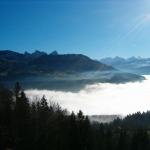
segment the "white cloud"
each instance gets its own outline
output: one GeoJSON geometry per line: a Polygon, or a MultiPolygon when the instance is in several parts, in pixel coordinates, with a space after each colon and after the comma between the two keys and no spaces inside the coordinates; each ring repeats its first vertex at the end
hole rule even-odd
{"type": "Polygon", "coordinates": [[[51,101],[58,102],[63,108],[67,108],[69,111],[73,111],[72,110],[76,112],[80,109],[86,114],[90,115],[95,114],[121,114],[125,115],[129,113],[133,113],[137,111],[147,111],[150,107],[150,76],[146,76],[147,80],[140,82],[121,84],[99,83],[91,85],[86,86],[86,88],[76,93],[68,92],[57,91],[39,90],[34,89],[30,90],[27,90],[26,93],[31,99],[33,99],[37,96],[41,97],[44,95],[46,96],[48,100],[53,100],[51,101]]]}

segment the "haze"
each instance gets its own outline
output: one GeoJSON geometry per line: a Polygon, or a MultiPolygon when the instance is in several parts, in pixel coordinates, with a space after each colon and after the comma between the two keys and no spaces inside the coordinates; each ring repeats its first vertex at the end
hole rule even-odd
{"type": "Polygon", "coordinates": [[[66,108],[70,111],[72,111],[76,112],[81,109],[86,115],[103,114],[114,114],[125,115],[131,113],[133,113],[139,111],[144,111],[149,110],[150,101],[149,103],[150,95],[150,74],[149,76],[145,76],[146,80],[142,82],[138,82],[122,84],[100,83],[95,84],[86,86],[85,88],[76,93],[70,92],[57,91],[41,90],[31,89],[26,91],[27,96],[31,98],[33,100],[35,100],[37,96],[42,97],[44,94],[48,100],[53,102],[58,103],[64,108],[66,108]]]}

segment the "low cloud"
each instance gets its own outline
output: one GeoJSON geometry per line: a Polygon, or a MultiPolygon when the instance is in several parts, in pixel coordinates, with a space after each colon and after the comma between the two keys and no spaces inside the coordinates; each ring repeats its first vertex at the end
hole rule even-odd
{"type": "Polygon", "coordinates": [[[86,115],[101,114],[118,114],[125,115],[131,113],[133,113],[139,111],[146,111],[150,109],[150,76],[146,76],[146,80],[142,82],[138,82],[122,84],[121,84],[99,83],[91,85],[86,86],[85,88],[80,91],[76,93],[70,92],[57,91],[41,90],[32,89],[28,90],[25,91],[28,97],[35,101],[36,97],[42,97],[44,94],[48,100],[49,101],[53,101],[60,104],[63,108],[67,108],[70,111],[74,110],[73,111],[77,112],[81,109],[86,115]]]}

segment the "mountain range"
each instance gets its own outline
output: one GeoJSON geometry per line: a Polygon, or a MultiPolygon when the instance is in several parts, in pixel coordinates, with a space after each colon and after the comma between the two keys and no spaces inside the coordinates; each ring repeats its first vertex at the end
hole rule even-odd
{"type": "Polygon", "coordinates": [[[25,74],[38,74],[42,73],[47,74],[45,73],[64,72],[76,72],[95,71],[114,70],[114,68],[108,65],[103,64],[97,61],[93,60],[88,57],[81,54],[67,54],[61,55],[56,51],[53,52],[49,54],[44,53],[46,52],[35,51],[35,52],[31,54],[27,52],[23,54],[18,53],[13,51],[5,50],[7,51],[0,51],[0,75],[11,75],[16,74],[14,75],[20,74],[18,75],[25,74]]]}
{"type": "Polygon", "coordinates": [[[60,54],[56,51],[51,52],[53,53],[48,54],[44,52],[36,50],[36,51],[32,53],[26,52],[24,54],[16,52],[9,50],[0,50],[0,83],[9,84],[13,84],[17,81],[23,82],[22,83],[25,88],[39,88],[44,89],[42,88],[51,89],[63,89],[70,90],[71,88],[75,89],[79,89],[84,87],[85,85],[100,82],[122,83],[132,81],[139,81],[144,80],[144,77],[136,74],[124,72],[117,69],[110,65],[92,59],[82,54],[60,54]]]}
{"type": "Polygon", "coordinates": [[[149,75],[150,73],[150,58],[134,57],[126,58],[118,57],[118,56],[113,58],[109,57],[101,59],[100,58],[100,62],[104,63],[108,65],[111,65],[118,69],[123,71],[132,73],[136,74],[145,75],[149,75]]]}

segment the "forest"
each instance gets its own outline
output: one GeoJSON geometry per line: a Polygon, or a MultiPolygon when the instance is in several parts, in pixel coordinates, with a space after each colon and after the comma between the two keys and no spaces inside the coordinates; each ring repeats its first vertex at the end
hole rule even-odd
{"type": "Polygon", "coordinates": [[[90,122],[88,118],[81,110],[76,114],[73,112],[69,112],[65,109],[63,109],[57,104],[53,102],[48,103],[44,95],[40,100],[40,98],[33,102],[28,98],[19,83],[16,83],[13,90],[8,89],[2,85],[0,88],[0,149],[3,150],[150,150],[150,113],[149,111],[141,113],[142,112],[136,112],[138,113],[128,115],[122,119],[117,119],[110,123],[106,123],[90,122]]]}

